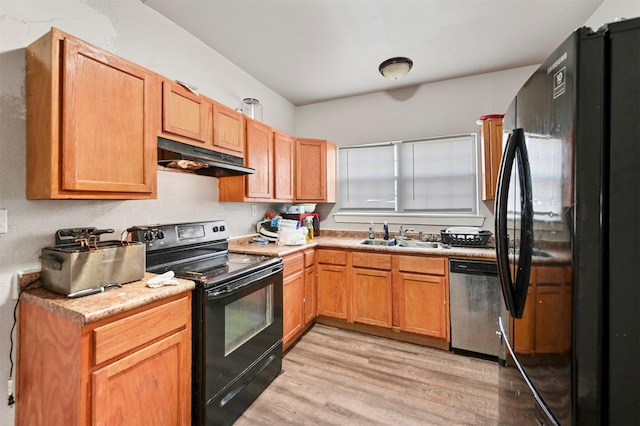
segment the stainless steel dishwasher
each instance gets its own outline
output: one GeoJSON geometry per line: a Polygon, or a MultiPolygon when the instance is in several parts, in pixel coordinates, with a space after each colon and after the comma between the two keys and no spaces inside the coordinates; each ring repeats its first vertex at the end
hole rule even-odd
{"type": "Polygon", "coordinates": [[[492,356],[504,357],[499,338],[495,335],[498,330],[498,320],[502,298],[496,262],[469,260],[450,259],[449,263],[450,267],[449,283],[450,291],[451,343],[452,350],[457,349],[492,356]]]}

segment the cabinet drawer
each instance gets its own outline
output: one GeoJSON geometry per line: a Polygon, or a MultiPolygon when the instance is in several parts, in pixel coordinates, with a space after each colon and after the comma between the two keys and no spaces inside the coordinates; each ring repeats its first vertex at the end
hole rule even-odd
{"type": "Polygon", "coordinates": [[[352,252],[352,261],[353,267],[361,267],[373,269],[391,270],[391,255],[387,254],[381,254],[361,252],[352,252]]]}
{"type": "Polygon", "coordinates": [[[94,351],[94,363],[98,364],[125,353],[148,342],[187,326],[190,320],[191,306],[189,297],[185,297],[133,315],[103,326],[98,327],[93,330],[94,351]]]}
{"type": "Polygon", "coordinates": [[[317,257],[318,255],[318,263],[330,264],[339,265],[346,265],[346,260],[347,256],[345,251],[333,250],[318,250],[317,257]]]}
{"type": "Polygon", "coordinates": [[[315,249],[310,249],[312,250],[306,250],[304,253],[304,264],[305,268],[311,267],[315,265],[315,249]]]}
{"type": "Polygon", "coordinates": [[[304,268],[304,257],[303,253],[294,254],[287,256],[283,257],[284,269],[283,273],[286,276],[302,271],[304,268]]]}
{"type": "Polygon", "coordinates": [[[424,273],[436,275],[445,275],[446,272],[447,258],[441,257],[404,256],[398,256],[399,271],[424,273]]]}

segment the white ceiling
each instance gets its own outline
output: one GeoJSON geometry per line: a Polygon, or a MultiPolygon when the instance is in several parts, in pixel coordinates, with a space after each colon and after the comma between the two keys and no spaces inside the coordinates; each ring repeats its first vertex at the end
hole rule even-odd
{"type": "Polygon", "coordinates": [[[541,63],[573,30],[581,26],[604,0],[172,0],[141,0],[146,4],[189,32],[262,83],[297,106],[340,98],[541,63]],[[395,56],[405,56],[413,59],[414,67],[404,79],[394,82],[387,80],[378,73],[380,62],[395,56]]]}

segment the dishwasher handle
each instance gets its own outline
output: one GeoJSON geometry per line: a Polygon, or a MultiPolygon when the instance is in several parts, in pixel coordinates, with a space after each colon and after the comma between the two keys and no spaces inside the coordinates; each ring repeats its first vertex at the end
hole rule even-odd
{"type": "Polygon", "coordinates": [[[497,262],[463,260],[457,259],[450,259],[449,263],[450,265],[450,273],[456,273],[473,275],[477,275],[498,276],[497,262]]]}

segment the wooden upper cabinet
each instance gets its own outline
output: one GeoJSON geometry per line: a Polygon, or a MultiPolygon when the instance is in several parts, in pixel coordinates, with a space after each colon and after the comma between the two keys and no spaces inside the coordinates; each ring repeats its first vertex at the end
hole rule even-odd
{"type": "Polygon", "coordinates": [[[147,199],[156,197],[156,145],[158,114],[157,76],[150,71],[56,29],[49,32],[26,48],[27,162],[27,199],[147,199]]]}
{"type": "Polygon", "coordinates": [[[172,139],[190,144],[199,145],[205,145],[208,143],[209,125],[209,115],[211,106],[204,97],[195,94],[178,83],[166,79],[162,81],[162,134],[172,139]]]}
{"type": "Polygon", "coordinates": [[[218,179],[219,201],[223,202],[227,201],[240,202],[246,201],[259,202],[293,202],[293,192],[294,142],[292,137],[282,132],[273,129],[261,122],[245,117],[246,129],[245,164],[256,170],[252,175],[226,177],[218,179]]]}
{"type": "Polygon", "coordinates": [[[243,157],[245,146],[245,125],[242,113],[214,101],[212,101],[213,139],[213,145],[216,150],[222,151],[236,156],[243,157]]]}
{"type": "Polygon", "coordinates": [[[481,136],[481,146],[483,158],[483,165],[482,169],[483,179],[482,194],[483,200],[494,200],[496,195],[498,175],[502,153],[502,148],[503,128],[502,124],[503,120],[501,117],[482,119],[481,136]]]}
{"type": "Polygon", "coordinates": [[[274,154],[273,158],[274,182],[274,199],[278,201],[292,201],[294,197],[294,142],[292,137],[279,131],[274,130],[273,135],[273,150],[274,154]]]}
{"type": "Polygon", "coordinates": [[[336,149],[335,145],[325,140],[309,139],[297,138],[295,146],[295,201],[306,202],[335,202],[336,198],[336,149]]]}
{"type": "Polygon", "coordinates": [[[272,171],[273,159],[273,135],[270,127],[258,121],[246,117],[246,162],[247,166],[255,169],[255,174],[245,176],[246,182],[246,196],[250,198],[256,198],[273,199],[273,175],[272,171]]]}

